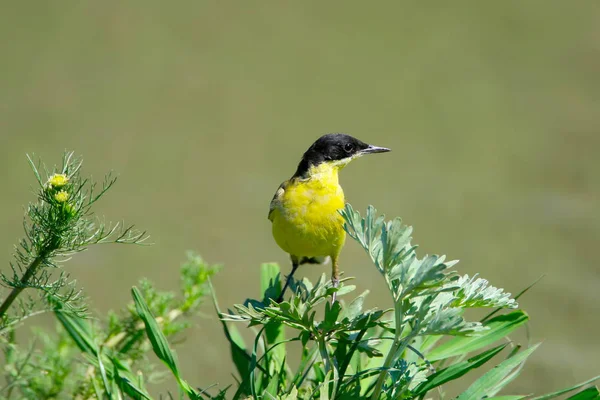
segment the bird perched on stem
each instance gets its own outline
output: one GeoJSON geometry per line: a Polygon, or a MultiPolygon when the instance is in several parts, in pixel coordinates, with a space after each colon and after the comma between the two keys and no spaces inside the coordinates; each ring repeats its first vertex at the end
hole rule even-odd
{"type": "MultiPolygon", "coordinates": [[[[272,222],[272,234],[279,247],[290,255],[293,268],[287,278],[278,301],[282,301],[285,292],[294,274],[301,264],[321,264],[329,257],[332,263],[332,274],[331,279],[334,287],[338,287],[340,272],[338,259],[345,240],[345,232],[343,228],[343,219],[338,211],[345,206],[344,194],[338,179],[338,172],[351,161],[365,154],[388,152],[390,149],[367,144],[347,134],[335,133],[324,135],[314,142],[304,154],[294,175],[280,185],[271,202],[268,217],[272,222]]],[[[331,301],[335,303],[335,292],[331,301]]]]}

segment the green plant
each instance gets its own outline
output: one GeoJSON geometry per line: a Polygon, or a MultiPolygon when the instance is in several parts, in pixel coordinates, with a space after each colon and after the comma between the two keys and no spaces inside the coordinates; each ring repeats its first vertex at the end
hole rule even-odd
{"type": "MultiPolygon", "coordinates": [[[[314,285],[306,279],[292,285],[294,294],[289,300],[278,304],[273,300],[280,290],[278,269],[272,265],[263,266],[263,282],[270,282],[262,300],[248,300],[243,304],[235,305],[235,312],[222,313],[215,303],[231,348],[240,379],[237,391],[233,397],[308,399],[409,399],[430,397],[435,389],[438,397],[444,397],[443,385],[487,364],[503,352],[508,354],[495,367],[473,382],[458,396],[459,400],[490,398],[495,396],[518,375],[525,361],[538,345],[523,349],[509,340],[507,336],[528,322],[528,315],[517,309],[516,299],[479,277],[459,276],[450,269],[457,262],[446,261],[444,256],[429,255],[418,259],[415,246],[411,244],[412,229],[397,219],[387,221],[369,206],[364,219],[348,204],[342,213],[348,235],[362,246],[385,281],[390,294],[392,307],[387,310],[362,310],[366,291],[348,302],[328,302],[336,290],[338,298],[349,294],[356,288],[345,281],[339,289],[333,288],[325,275],[314,285]],[[246,347],[230,322],[246,322],[251,327],[259,328],[253,346],[246,347]],[[295,371],[286,363],[285,343],[299,341],[302,345],[301,361],[295,371]],[[470,321],[465,318],[467,308],[494,308],[492,313],[481,321],[470,321]],[[293,331],[291,339],[267,334],[269,330],[280,330],[283,325],[293,331]],[[492,317],[498,310],[512,310],[492,317]],[[323,318],[316,317],[324,307],[323,318]]],[[[521,399],[529,396],[514,396],[510,399],[521,399]]],[[[580,384],[563,392],[576,389],[580,384]]]]}
{"type": "Polygon", "coordinates": [[[103,243],[118,243],[141,244],[147,239],[145,232],[139,232],[128,226],[119,223],[107,225],[93,216],[92,207],[111,187],[117,180],[109,174],[98,191],[96,183],[80,176],[82,161],[74,157],[73,152],[67,152],[63,157],[62,166],[50,172],[44,164],[28,159],[37,181],[37,201],[28,205],[24,223],[25,236],[15,248],[14,261],[10,263],[12,275],[0,275],[3,285],[10,290],[0,303],[0,332],[4,332],[26,318],[35,314],[57,308],[79,315],[84,315],[86,311],[85,304],[75,282],[59,267],[73,254],[84,250],[91,245],[103,243]],[[37,291],[41,301],[30,298],[26,301],[19,297],[23,290],[28,288],[37,291]]]}
{"type": "MultiPolygon", "coordinates": [[[[90,180],[81,177],[81,160],[76,158],[69,152],[64,155],[61,166],[50,171],[43,165],[28,158],[38,183],[37,201],[28,206],[24,224],[25,236],[16,249],[15,261],[11,263],[12,276],[2,275],[4,290],[0,294],[0,344],[4,351],[3,377],[4,383],[0,388],[0,398],[120,398],[124,395],[137,398],[150,398],[144,383],[163,378],[148,361],[148,352],[153,348],[146,335],[145,320],[134,302],[119,312],[111,312],[105,317],[90,318],[84,297],[62,268],[71,255],[98,243],[145,243],[147,235],[121,224],[105,224],[93,215],[92,207],[116,182],[109,174],[99,190],[90,180]],[[22,321],[45,312],[53,312],[58,322],[55,333],[37,329],[29,346],[19,346],[16,331],[22,321]]],[[[151,282],[143,279],[136,293],[146,299],[145,309],[155,316],[155,322],[167,338],[173,338],[189,325],[188,317],[196,313],[208,288],[207,280],[219,267],[207,265],[198,255],[191,253],[180,269],[182,293],[178,298],[174,293],[157,291],[151,282]]]]}
{"type": "Polygon", "coordinates": [[[134,289],[134,301],[118,313],[112,312],[106,317],[86,319],[58,310],[53,311],[59,323],[54,336],[49,332],[37,331],[34,336],[37,342],[41,342],[44,347],[32,346],[25,350],[19,347],[12,336],[4,344],[6,362],[4,369],[6,384],[0,391],[0,398],[25,398],[32,399],[55,398],[121,398],[125,395],[132,398],[145,399],[151,398],[145,384],[163,381],[166,376],[164,372],[157,371],[156,366],[149,362],[148,353],[155,348],[155,342],[146,325],[150,324],[163,338],[174,339],[189,326],[189,317],[196,315],[201,302],[208,290],[207,279],[218,270],[218,266],[209,266],[198,256],[190,252],[187,261],[180,267],[181,291],[179,297],[172,292],[159,292],[148,280],[141,280],[139,287],[134,289]]]}
{"type": "MultiPolygon", "coordinates": [[[[209,279],[219,270],[191,252],[180,270],[181,293],[159,291],[146,279],[132,289],[133,301],[120,311],[90,318],[83,296],[61,268],[64,258],[97,243],[142,243],[146,236],[120,224],[106,226],[93,216],[91,207],[115,182],[109,175],[95,195],[95,185],[80,177],[81,162],[67,152],[61,168],[51,171],[30,161],[38,182],[38,201],[28,207],[25,225],[26,236],[17,249],[11,276],[2,276],[6,292],[0,293],[0,344],[4,350],[3,381],[0,398],[152,399],[148,384],[173,376],[180,398],[198,399],[420,399],[446,396],[442,385],[455,380],[463,381],[459,400],[490,398],[546,400],[560,396],[593,383],[600,376],[566,389],[543,396],[497,396],[520,372],[527,358],[539,345],[523,348],[508,337],[527,324],[528,315],[517,307],[516,301],[531,285],[514,298],[479,277],[460,276],[450,268],[457,263],[435,255],[418,258],[411,242],[412,230],[397,219],[387,221],[370,206],[363,219],[349,204],[342,212],[348,235],[361,245],[385,282],[391,298],[389,310],[364,309],[366,291],[344,302],[356,289],[346,278],[338,289],[324,275],[314,284],[307,279],[291,282],[291,298],[280,303],[275,302],[281,291],[280,269],[275,263],[261,266],[261,299],[250,299],[223,313],[209,279]],[[210,291],[238,374],[236,384],[219,389],[186,380],[172,348],[174,337],[183,332],[210,291]],[[29,347],[18,344],[16,330],[23,320],[50,310],[58,323],[55,331],[36,329],[29,347]],[[480,321],[469,320],[464,312],[471,308],[489,308],[493,310],[480,321]],[[240,322],[249,325],[255,335],[251,345],[247,347],[237,326],[240,322]],[[299,363],[289,362],[292,342],[302,345],[299,363]],[[148,357],[151,350],[166,367],[166,372],[151,363],[148,357]],[[492,364],[497,364],[475,380],[470,372],[492,364]],[[23,301],[23,294],[39,294],[23,301]],[[331,303],[334,291],[340,301],[331,303]]],[[[597,387],[587,387],[569,398],[575,400],[600,399],[597,387]]]]}

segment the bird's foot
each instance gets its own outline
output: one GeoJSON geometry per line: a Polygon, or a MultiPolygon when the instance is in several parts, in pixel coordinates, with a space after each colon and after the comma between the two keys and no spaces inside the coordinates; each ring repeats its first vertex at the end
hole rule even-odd
{"type": "MultiPolygon", "coordinates": [[[[339,284],[339,279],[337,278],[332,277],[331,282],[332,280],[332,285],[334,288],[338,288],[339,284]]],[[[334,292],[332,295],[332,299],[331,304],[333,305],[336,301],[336,296],[337,292],[334,292]]]]}

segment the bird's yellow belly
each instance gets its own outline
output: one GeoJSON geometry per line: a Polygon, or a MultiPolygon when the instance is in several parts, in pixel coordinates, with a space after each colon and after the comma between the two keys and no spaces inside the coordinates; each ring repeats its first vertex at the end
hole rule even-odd
{"type": "Polygon", "coordinates": [[[288,187],[274,210],[272,230],[274,238],[279,246],[287,253],[300,257],[309,257],[330,256],[336,258],[340,252],[345,240],[345,232],[343,228],[343,219],[337,211],[344,207],[344,195],[342,189],[337,185],[330,187],[317,184],[305,184],[288,187]]]}

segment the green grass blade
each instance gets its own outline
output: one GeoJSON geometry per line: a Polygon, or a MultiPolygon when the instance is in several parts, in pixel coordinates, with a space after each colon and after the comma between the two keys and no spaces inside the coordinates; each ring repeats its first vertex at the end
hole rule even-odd
{"type": "Polygon", "coordinates": [[[292,339],[287,339],[272,346],[266,349],[262,355],[258,360],[258,363],[262,362],[263,360],[267,358],[270,353],[276,348],[286,343],[298,341],[301,340],[298,338],[290,338],[292,339]]]}
{"type": "Polygon", "coordinates": [[[285,395],[285,397],[282,397],[282,400],[297,400],[298,396],[298,391],[296,387],[292,387],[289,393],[290,394],[285,395]]]}
{"type": "Polygon", "coordinates": [[[529,355],[536,350],[539,345],[539,343],[507,359],[486,373],[478,379],[464,392],[457,397],[457,400],[478,400],[495,395],[505,385],[512,379],[511,375],[514,370],[523,364],[529,355]]]}
{"type": "Polygon", "coordinates": [[[85,319],[73,316],[73,315],[59,311],[55,311],[56,317],[81,351],[90,355],[94,358],[98,356],[98,347],[93,338],[91,331],[91,327],[85,319]]]}
{"type": "Polygon", "coordinates": [[[129,397],[136,400],[152,400],[149,394],[135,384],[135,379],[131,370],[125,363],[114,357],[111,358],[113,366],[113,375],[118,388],[129,397]]]}
{"type": "MultiPolygon", "coordinates": [[[[264,296],[264,303],[269,304],[270,299],[277,299],[281,293],[280,270],[279,266],[274,263],[266,263],[261,265],[261,292],[264,296]]],[[[274,345],[285,341],[285,332],[283,324],[271,322],[266,325],[265,332],[266,341],[267,345],[274,345]]],[[[275,362],[275,369],[281,369],[283,361],[286,356],[286,346],[282,344],[273,348],[268,357],[275,362]]]]}
{"type": "Polygon", "coordinates": [[[422,340],[418,347],[422,353],[427,353],[433,346],[445,336],[441,335],[428,335],[426,336],[417,338],[417,344],[419,339],[422,340]]]}
{"type": "Polygon", "coordinates": [[[246,346],[243,338],[235,325],[228,326],[223,320],[222,325],[226,336],[230,344],[231,355],[242,380],[243,380],[247,377],[250,370],[251,357],[245,350],[246,346]]]}
{"type": "Polygon", "coordinates": [[[132,287],[132,295],[134,300],[137,313],[144,323],[147,336],[150,341],[154,351],[158,358],[166,364],[176,377],[178,377],[179,373],[174,355],[170,349],[168,342],[151,312],[141,293],[137,287],[132,287]]]}
{"type": "MultiPolygon", "coordinates": [[[[367,331],[367,329],[365,328],[359,332],[353,342],[352,345],[345,356],[343,361],[340,363],[339,372],[339,376],[343,377],[353,358],[353,356],[358,347],[367,331]]],[[[338,344],[338,349],[340,348],[338,344]]]]}
{"type": "Polygon", "coordinates": [[[523,395],[508,395],[504,396],[498,396],[489,398],[486,400],[521,400],[526,398],[529,396],[523,395]]]}
{"type": "Polygon", "coordinates": [[[417,396],[424,394],[430,390],[447,382],[458,379],[470,371],[481,366],[487,362],[506,347],[508,344],[503,344],[484,352],[465,361],[456,364],[436,372],[428,377],[427,381],[419,385],[414,391],[414,395],[417,396]]]}
{"type": "Polygon", "coordinates": [[[268,300],[271,299],[276,300],[281,293],[280,268],[277,263],[262,263],[261,266],[261,274],[260,287],[261,293],[264,299],[264,303],[268,305],[268,300]]]}
{"type": "Polygon", "coordinates": [[[296,374],[292,380],[292,387],[290,390],[295,387],[301,387],[304,381],[311,371],[314,363],[315,364],[318,347],[314,346],[309,350],[304,349],[300,363],[297,369],[296,374]]]}
{"type": "Polygon", "coordinates": [[[470,352],[475,351],[492,344],[497,341],[505,337],[518,328],[526,323],[529,318],[527,314],[521,310],[517,310],[510,313],[498,316],[488,320],[485,324],[489,329],[476,336],[462,337],[456,337],[442,344],[426,354],[426,358],[431,361],[435,361],[457,356],[464,355],[470,352]]]}
{"type": "MultiPolygon", "coordinates": [[[[94,391],[94,393],[98,399],[102,398],[104,394],[102,391],[101,391],[96,379],[91,379],[92,385],[92,387],[94,391]]],[[[107,391],[107,395],[106,397],[110,400],[112,400],[111,394],[110,396],[107,391]]]]}
{"type": "Polygon", "coordinates": [[[177,365],[175,355],[171,350],[167,340],[151,312],[141,293],[137,287],[132,287],[132,293],[137,313],[144,323],[147,336],[157,357],[167,365],[172,372],[178,383],[180,388],[187,393],[190,398],[194,399],[199,397],[195,391],[186,381],[181,378],[177,365]]]}
{"type": "Polygon", "coordinates": [[[89,358],[98,369],[103,383],[106,395],[112,399],[111,383],[116,383],[120,390],[135,399],[150,399],[149,394],[135,385],[131,371],[125,364],[116,358],[111,358],[112,364],[112,368],[106,369],[102,357],[104,357],[99,350],[93,339],[90,326],[86,320],[56,310],[55,315],[59,321],[82,352],[88,354],[89,358]]]}
{"type": "Polygon", "coordinates": [[[599,392],[597,387],[590,387],[566,399],[567,400],[599,400],[600,398],[600,392],[599,392]]]}
{"type": "Polygon", "coordinates": [[[235,325],[229,327],[226,322],[222,320],[223,314],[220,309],[212,283],[211,279],[209,277],[208,282],[210,287],[213,304],[222,326],[225,336],[229,343],[231,355],[233,361],[240,376],[240,380],[241,382],[234,398],[238,398],[238,396],[247,395],[250,388],[247,386],[250,369],[251,358],[247,351],[246,345],[241,335],[235,325]]]}
{"type": "Polygon", "coordinates": [[[275,371],[269,378],[269,382],[265,390],[265,394],[269,394],[274,398],[276,398],[280,391],[278,389],[283,388],[285,381],[285,359],[284,361],[281,365],[279,370],[275,371]]]}
{"type": "MultiPolygon", "coordinates": [[[[256,399],[257,397],[255,373],[256,368],[258,364],[258,359],[257,352],[263,331],[264,331],[265,327],[263,327],[258,333],[255,339],[249,367],[249,385],[252,397],[256,399]]],[[[267,376],[261,377],[261,381],[269,380],[268,373],[267,376]]],[[[244,384],[242,381],[242,385],[244,384]]]]}
{"type": "Polygon", "coordinates": [[[111,388],[111,386],[108,379],[105,367],[102,360],[102,353],[101,350],[98,354],[97,359],[98,364],[101,377],[105,390],[105,392],[109,399],[112,399],[111,388]]]}
{"type": "MultiPolygon", "coordinates": [[[[555,398],[559,396],[580,388],[597,380],[600,379],[600,375],[599,375],[577,385],[561,390],[555,392],[540,396],[532,398],[531,400],[547,400],[555,398]]],[[[577,396],[579,394],[577,394],[573,396],[577,396]]]]}

